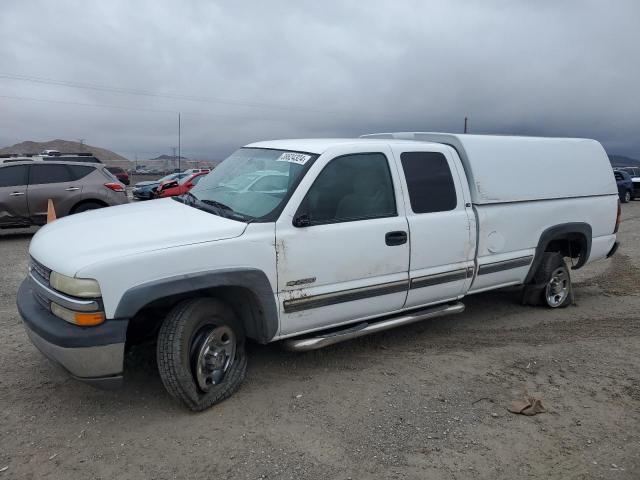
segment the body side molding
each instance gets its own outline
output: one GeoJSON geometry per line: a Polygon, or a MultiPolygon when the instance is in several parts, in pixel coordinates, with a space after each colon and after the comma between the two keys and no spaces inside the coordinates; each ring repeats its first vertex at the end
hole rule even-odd
{"type": "Polygon", "coordinates": [[[490,263],[480,265],[478,271],[478,275],[482,275],[494,273],[501,271],[517,268],[530,265],[533,258],[532,254],[527,256],[490,263]]]}

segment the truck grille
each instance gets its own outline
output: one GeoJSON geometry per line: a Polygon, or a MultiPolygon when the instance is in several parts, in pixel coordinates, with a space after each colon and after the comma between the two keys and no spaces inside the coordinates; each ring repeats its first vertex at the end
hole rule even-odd
{"type": "Polygon", "coordinates": [[[33,272],[39,276],[42,280],[46,282],[47,286],[49,283],[50,276],[51,270],[43,265],[37,261],[32,257],[31,258],[30,266],[33,272]]]}

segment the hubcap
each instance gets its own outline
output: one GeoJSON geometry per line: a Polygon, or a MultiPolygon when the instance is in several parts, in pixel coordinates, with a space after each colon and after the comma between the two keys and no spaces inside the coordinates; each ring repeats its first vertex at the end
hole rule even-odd
{"type": "Polygon", "coordinates": [[[236,346],[236,338],[231,328],[224,326],[209,329],[202,332],[196,337],[192,351],[194,354],[194,372],[199,388],[205,392],[221,382],[234,361],[236,346]]]}
{"type": "Polygon", "coordinates": [[[560,267],[553,272],[550,280],[546,287],[546,300],[549,306],[554,307],[560,306],[566,299],[569,293],[569,289],[570,285],[568,271],[567,273],[566,268],[560,267]]]}

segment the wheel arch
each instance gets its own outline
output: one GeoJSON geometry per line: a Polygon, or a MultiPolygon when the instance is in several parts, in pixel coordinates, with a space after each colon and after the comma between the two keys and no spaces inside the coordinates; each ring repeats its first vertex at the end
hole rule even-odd
{"type": "Polygon", "coordinates": [[[542,260],[542,257],[545,252],[558,252],[565,256],[573,258],[578,258],[578,262],[570,268],[575,269],[580,269],[587,261],[590,254],[592,239],[592,229],[589,224],[582,222],[572,222],[553,226],[544,230],[539,239],[532,264],[524,283],[530,283],[532,280],[542,260]]]}
{"type": "Polygon", "coordinates": [[[186,299],[207,296],[218,298],[228,304],[243,324],[246,336],[260,343],[267,343],[276,335],[278,328],[278,316],[276,303],[269,280],[263,271],[250,268],[240,268],[181,275],[139,285],[125,292],[115,310],[114,319],[129,319],[129,326],[126,340],[139,339],[157,332],[161,324],[160,315],[163,319],[167,311],[179,302],[186,299]]]}
{"type": "Polygon", "coordinates": [[[95,203],[99,204],[103,207],[107,207],[109,206],[105,201],[98,199],[88,198],[77,202],[69,211],[72,214],[76,212],[78,208],[85,204],[91,203],[95,203]]]}

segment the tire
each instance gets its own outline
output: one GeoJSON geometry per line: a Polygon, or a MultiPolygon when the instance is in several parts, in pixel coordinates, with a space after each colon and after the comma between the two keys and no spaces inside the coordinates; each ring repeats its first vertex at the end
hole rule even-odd
{"type": "Polygon", "coordinates": [[[165,319],[159,331],[157,345],[157,361],[161,379],[167,391],[192,411],[202,411],[227,398],[235,392],[244,379],[246,373],[247,359],[245,351],[245,337],[241,325],[230,308],[222,302],[213,298],[199,298],[183,301],[173,308],[165,319]],[[219,362],[217,370],[208,364],[213,373],[203,366],[210,362],[214,363],[219,362]],[[227,343],[222,342],[226,334],[227,343]],[[230,340],[234,343],[233,347],[229,345],[230,340]]]}
{"type": "Polygon", "coordinates": [[[629,190],[627,190],[624,194],[621,199],[621,203],[626,203],[630,202],[633,198],[633,196],[629,190]]]}
{"type": "Polygon", "coordinates": [[[572,301],[573,294],[569,270],[562,255],[556,252],[544,252],[542,260],[533,278],[532,284],[526,286],[524,292],[523,303],[545,306],[549,308],[566,308],[572,301]]]}
{"type": "Polygon", "coordinates": [[[96,202],[85,202],[73,208],[72,212],[70,213],[74,214],[101,208],[104,208],[104,205],[100,203],[96,202]]]}

